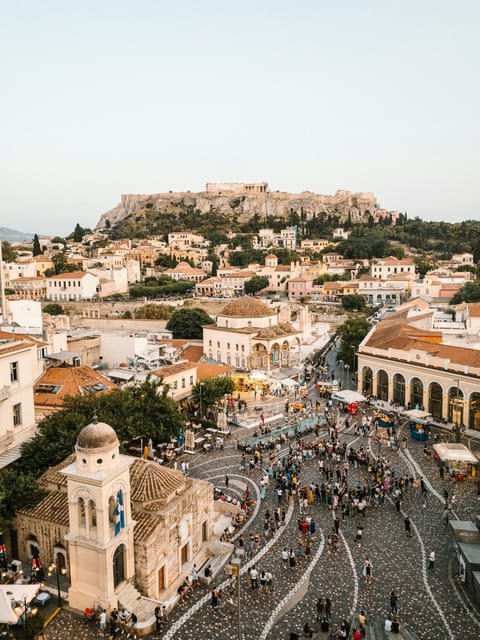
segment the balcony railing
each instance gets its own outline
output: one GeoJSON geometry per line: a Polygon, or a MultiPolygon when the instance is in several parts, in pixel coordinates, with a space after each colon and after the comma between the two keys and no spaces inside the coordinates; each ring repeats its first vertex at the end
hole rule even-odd
{"type": "Polygon", "coordinates": [[[10,387],[8,386],[4,386],[0,387],[0,402],[5,400],[9,398],[11,394],[10,387]]]}

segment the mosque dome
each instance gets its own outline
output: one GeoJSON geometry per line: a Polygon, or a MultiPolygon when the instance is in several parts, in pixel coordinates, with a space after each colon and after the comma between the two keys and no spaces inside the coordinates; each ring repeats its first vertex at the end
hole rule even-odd
{"type": "Polygon", "coordinates": [[[220,315],[231,317],[240,317],[249,318],[271,316],[276,315],[276,311],[260,300],[249,296],[245,296],[229,303],[223,310],[220,315]]]}
{"type": "Polygon", "coordinates": [[[109,448],[113,446],[118,446],[119,442],[115,430],[108,424],[100,422],[93,422],[82,429],[77,440],[77,449],[81,451],[101,450],[109,448]]]}

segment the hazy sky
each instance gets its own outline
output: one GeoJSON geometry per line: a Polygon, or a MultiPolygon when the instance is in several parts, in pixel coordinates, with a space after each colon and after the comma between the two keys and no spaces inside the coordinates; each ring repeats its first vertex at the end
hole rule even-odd
{"type": "Polygon", "coordinates": [[[102,213],[119,203],[121,193],[155,193],[171,190],[202,191],[207,181],[268,181],[271,189],[295,192],[309,190],[330,195],[340,188],[375,192],[382,207],[407,211],[409,216],[452,221],[480,217],[477,188],[480,183],[479,134],[479,46],[480,2],[476,0],[300,0],[186,1],[142,0],[18,1],[0,4],[1,137],[0,142],[0,225],[28,232],[68,234],[78,221],[83,227],[94,226],[102,213]]]}

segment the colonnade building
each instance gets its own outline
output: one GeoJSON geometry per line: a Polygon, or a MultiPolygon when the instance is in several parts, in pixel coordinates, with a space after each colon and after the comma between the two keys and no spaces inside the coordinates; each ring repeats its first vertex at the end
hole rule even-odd
{"type": "Polygon", "coordinates": [[[438,313],[433,310],[419,312],[412,306],[406,305],[404,309],[391,314],[371,329],[358,348],[358,390],[364,394],[411,409],[422,408],[430,413],[436,421],[450,423],[480,432],[480,334],[471,322],[475,310],[466,305],[453,322],[438,322],[438,313]]]}

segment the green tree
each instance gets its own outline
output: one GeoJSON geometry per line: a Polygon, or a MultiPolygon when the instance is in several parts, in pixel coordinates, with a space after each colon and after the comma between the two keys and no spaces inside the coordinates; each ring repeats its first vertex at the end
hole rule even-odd
{"type": "Polygon", "coordinates": [[[343,308],[347,311],[363,311],[366,306],[366,302],[365,297],[359,294],[347,294],[342,297],[341,302],[343,308]]]}
{"type": "Polygon", "coordinates": [[[42,249],[40,245],[39,238],[37,234],[35,234],[33,239],[33,243],[32,252],[34,257],[42,254],[42,249]]]}
{"type": "Polygon", "coordinates": [[[172,330],[174,339],[201,339],[203,335],[202,327],[209,324],[213,324],[214,320],[203,310],[199,308],[182,308],[173,313],[166,326],[167,330],[172,330]]]}
{"type": "Polygon", "coordinates": [[[65,312],[63,307],[58,303],[48,303],[50,304],[46,304],[43,308],[43,312],[53,316],[60,315],[64,314],[65,312]]]}
{"type": "Polygon", "coordinates": [[[169,319],[172,315],[174,311],[174,307],[170,305],[158,304],[148,304],[143,306],[136,309],[135,314],[136,319],[169,319]]]}
{"type": "Polygon", "coordinates": [[[8,530],[12,518],[20,505],[24,508],[32,508],[39,500],[43,495],[37,484],[35,475],[30,470],[26,470],[18,472],[11,466],[0,471],[0,510],[0,525],[3,531],[8,530]]]}
{"type": "Polygon", "coordinates": [[[110,424],[116,431],[121,444],[139,435],[146,439],[151,437],[154,442],[162,442],[178,434],[180,429],[184,424],[184,419],[175,402],[168,394],[168,385],[163,386],[162,380],[153,375],[140,384],[115,390],[111,393],[71,397],[66,399],[64,409],[46,417],[39,423],[35,436],[22,445],[22,458],[16,462],[14,468],[25,473],[32,471],[37,477],[49,467],[57,464],[73,452],[78,435],[82,428],[93,421],[95,414],[99,422],[110,424]]]}
{"type": "Polygon", "coordinates": [[[198,406],[201,400],[203,411],[208,407],[212,407],[219,402],[223,400],[225,395],[233,393],[235,386],[233,379],[228,376],[219,376],[215,377],[210,377],[196,383],[192,389],[192,399],[198,406]]]}
{"type": "Polygon", "coordinates": [[[344,363],[349,364],[353,371],[354,355],[357,350],[359,345],[370,329],[370,325],[364,316],[360,315],[356,315],[348,318],[338,329],[338,333],[341,337],[340,346],[337,352],[337,361],[342,359],[344,363]]]}
{"type": "Polygon", "coordinates": [[[16,259],[18,254],[12,246],[8,241],[2,241],[2,257],[4,262],[14,262],[16,259]]]}
{"type": "Polygon", "coordinates": [[[269,283],[269,279],[265,276],[254,276],[245,282],[244,288],[247,295],[254,295],[260,291],[268,287],[269,283]]]}
{"type": "Polygon", "coordinates": [[[69,263],[65,251],[61,251],[52,256],[52,261],[54,265],[55,270],[55,274],[57,274],[75,271],[78,268],[74,265],[69,263]]]}
{"type": "Polygon", "coordinates": [[[81,227],[79,223],[77,223],[74,229],[73,236],[73,241],[78,243],[82,242],[83,237],[84,233],[84,229],[81,227]]]}
{"type": "Polygon", "coordinates": [[[450,301],[450,304],[459,304],[462,302],[480,302],[480,281],[476,280],[477,281],[472,281],[466,282],[464,286],[456,293],[450,301]]]}

